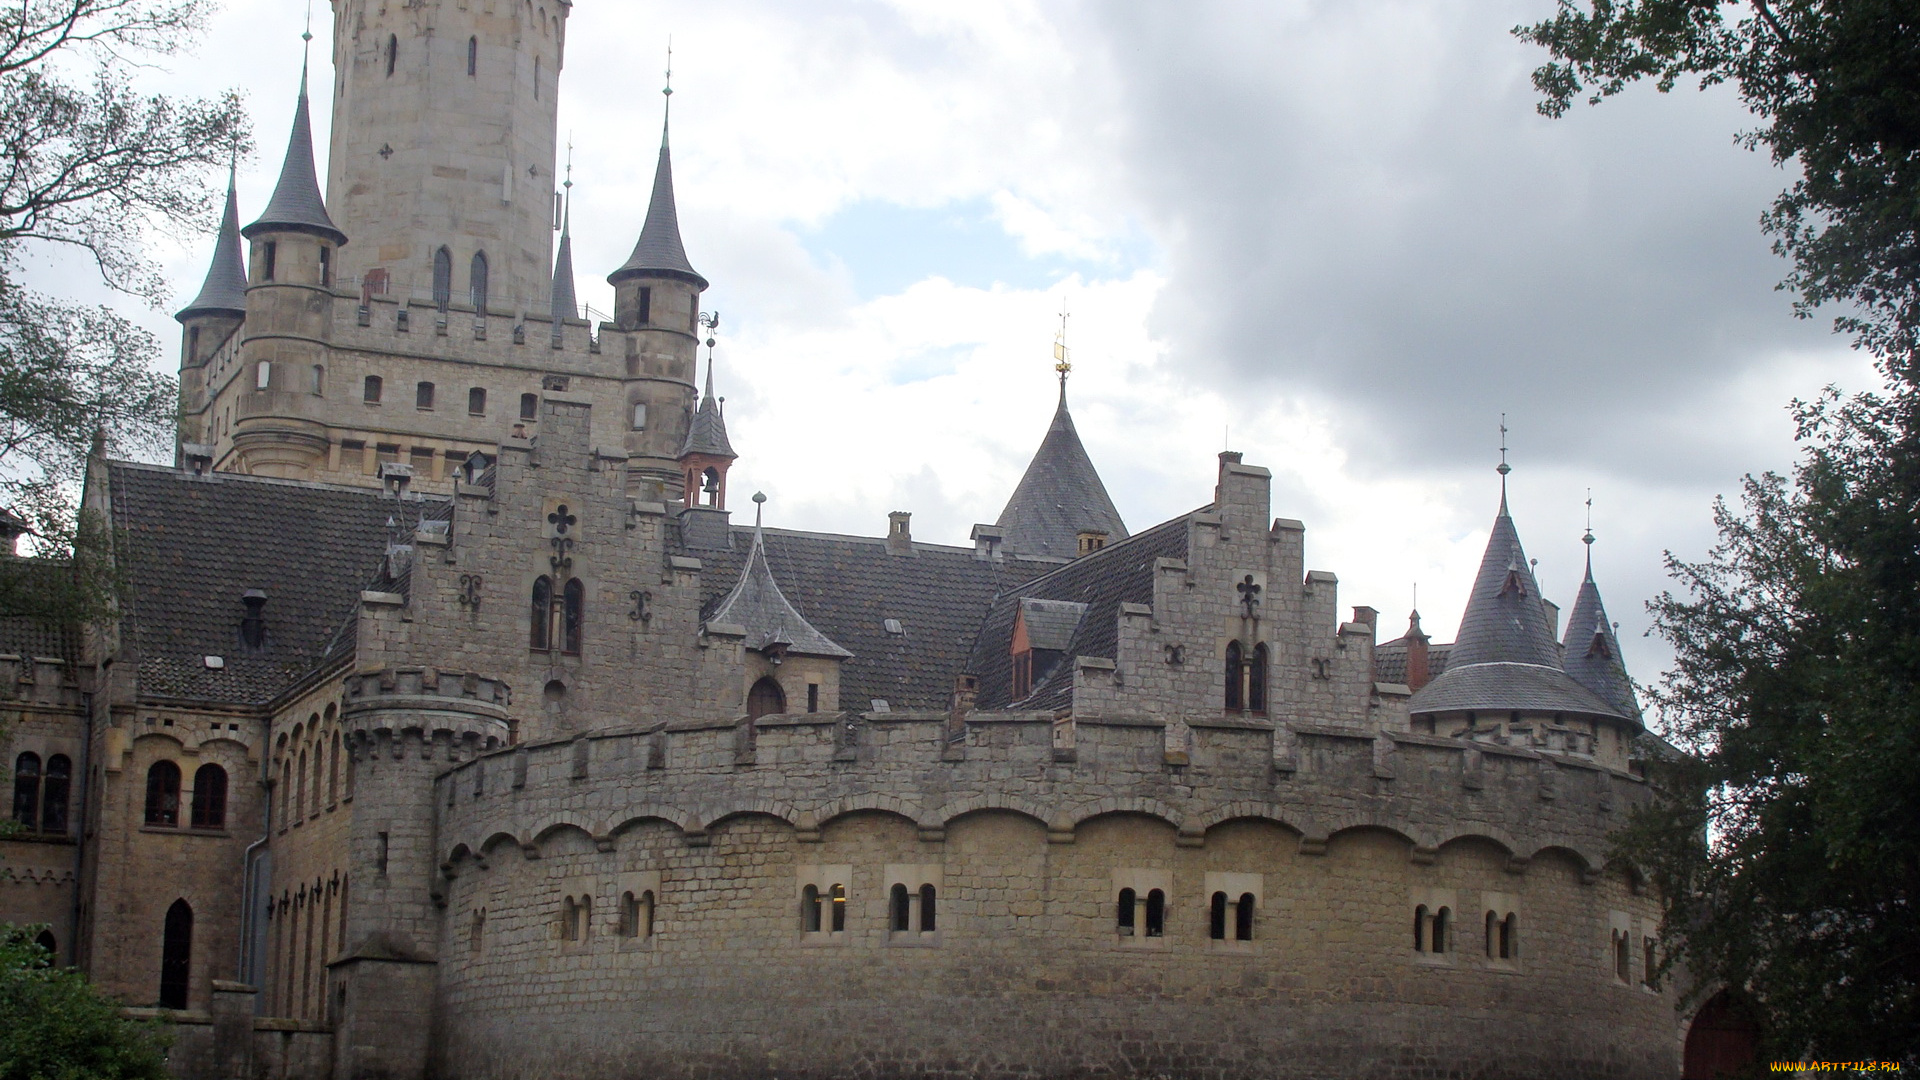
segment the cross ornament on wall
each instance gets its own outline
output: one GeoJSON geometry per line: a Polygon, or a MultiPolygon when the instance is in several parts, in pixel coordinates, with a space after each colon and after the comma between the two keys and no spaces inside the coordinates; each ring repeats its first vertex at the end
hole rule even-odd
{"type": "Polygon", "coordinates": [[[1258,618],[1259,595],[1262,590],[1262,586],[1256,582],[1253,575],[1249,574],[1234,587],[1241,595],[1241,602],[1245,609],[1245,618],[1258,618]]]}

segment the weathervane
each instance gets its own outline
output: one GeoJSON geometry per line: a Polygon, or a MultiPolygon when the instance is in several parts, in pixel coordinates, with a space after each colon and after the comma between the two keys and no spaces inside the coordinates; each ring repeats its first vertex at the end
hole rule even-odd
{"type": "Polygon", "coordinates": [[[1055,370],[1058,374],[1063,398],[1068,375],[1071,370],[1068,347],[1066,342],[1068,313],[1064,297],[1060,314],[1060,326],[1054,346],[1055,370]]]}
{"type": "Polygon", "coordinates": [[[1512,468],[1507,461],[1508,448],[1507,443],[1508,428],[1506,424],[1506,414],[1502,413],[1499,429],[1500,435],[1500,450],[1501,460],[1496,470],[1501,478],[1502,511],[1504,515],[1507,493],[1506,486],[1506,479],[1512,468]]]}
{"type": "Polygon", "coordinates": [[[1591,577],[1592,546],[1596,540],[1592,528],[1592,510],[1593,506],[1592,489],[1588,488],[1585,504],[1586,510],[1586,528],[1582,539],[1586,547],[1587,575],[1591,577]]]}

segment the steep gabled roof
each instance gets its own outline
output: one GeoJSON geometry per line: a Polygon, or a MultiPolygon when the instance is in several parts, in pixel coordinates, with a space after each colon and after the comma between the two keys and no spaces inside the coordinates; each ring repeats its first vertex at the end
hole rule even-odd
{"type": "Polygon", "coordinates": [[[345,245],[349,238],[331,221],[319,188],[313,153],[306,68],[303,64],[300,90],[285,158],[274,192],[260,218],[241,231],[248,239],[260,232],[273,230],[306,232],[331,240],[338,245],[345,245]]]}
{"type": "Polygon", "coordinates": [[[1628,716],[1638,719],[1641,715],[1631,681],[1625,670],[1616,633],[1608,617],[1592,574],[1590,560],[1587,571],[1568,619],[1563,644],[1565,669],[1571,677],[1628,716]]]}
{"type": "Polygon", "coordinates": [[[246,273],[241,248],[241,239],[237,218],[237,198],[234,175],[230,169],[229,185],[223,213],[209,270],[197,297],[174,316],[181,321],[203,315],[245,316],[246,273]]]}
{"type": "Polygon", "coordinates": [[[684,248],[678,224],[669,145],[666,128],[663,124],[663,134],[649,206],[640,236],[628,260],[608,278],[609,282],[615,284],[633,277],[662,276],[688,281],[703,291],[709,286],[707,280],[691,267],[684,248]]]}
{"type": "Polygon", "coordinates": [[[732,590],[725,596],[707,619],[710,624],[727,623],[741,626],[746,632],[746,645],[753,650],[783,644],[790,653],[843,659],[854,655],[815,628],[788,600],[775,580],[767,561],[764,532],[756,526],[747,560],[732,590]]]}
{"type": "Polygon", "coordinates": [[[1078,555],[1078,534],[1085,531],[1106,533],[1110,543],[1128,537],[1127,531],[1075,429],[1065,398],[1063,383],[1059,403],[1044,439],[996,523],[1005,533],[1005,549],[1017,553],[1071,558],[1078,555]]]}

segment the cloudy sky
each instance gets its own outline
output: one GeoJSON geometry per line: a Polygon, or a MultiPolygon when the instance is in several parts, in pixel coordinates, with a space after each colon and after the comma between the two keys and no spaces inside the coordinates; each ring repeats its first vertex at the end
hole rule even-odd
{"type": "MultiPolygon", "coordinates": [[[[723,317],[718,371],[737,450],[734,492],[766,491],[770,524],[880,535],[888,510],[912,510],[916,538],[965,544],[970,524],[994,519],[1044,431],[1055,397],[1050,347],[1064,303],[1076,362],[1069,392],[1079,429],[1128,524],[1136,530],[1208,502],[1217,452],[1227,445],[1275,472],[1274,513],[1306,521],[1310,564],[1341,576],[1343,603],[1380,607],[1388,637],[1403,627],[1416,582],[1426,627],[1450,640],[1496,506],[1500,416],[1510,426],[1512,509],[1548,596],[1569,605],[1581,574],[1584,503],[1592,489],[1596,570],[1637,678],[1656,678],[1667,654],[1645,631],[1644,601],[1664,587],[1663,550],[1697,558],[1711,541],[1710,502],[1747,472],[1791,462],[1787,401],[1831,382],[1863,388],[1869,370],[1818,322],[1795,322],[1757,217],[1788,176],[1733,141],[1749,120],[1728,92],[1638,92],[1554,122],[1537,116],[1528,75],[1542,57],[1507,31],[1552,11],[1552,0],[1292,0],[1245,2],[578,0],[572,19],[560,115],[576,147],[576,257],[586,302],[611,310],[604,274],[623,261],[643,218],[659,129],[665,44],[673,37],[675,171],[685,244],[723,317]]],[[[297,80],[302,0],[230,0],[200,49],[148,73],[153,87],[196,94],[235,85],[247,95],[265,153],[242,169],[242,215],[257,214],[270,190],[297,80]]],[[[198,284],[211,241],[156,242],[183,302],[198,284]]],[[[75,289],[72,269],[50,265],[42,280],[75,289]]],[[[177,333],[165,313],[139,312],[159,332],[177,333]]]]}

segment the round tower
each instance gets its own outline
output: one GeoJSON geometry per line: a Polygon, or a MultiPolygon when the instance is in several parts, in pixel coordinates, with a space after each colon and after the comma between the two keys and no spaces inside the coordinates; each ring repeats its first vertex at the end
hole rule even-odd
{"type": "Polygon", "coordinates": [[[345,1058],[335,1075],[422,1076],[425,1071],[435,985],[440,912],[438,865],[434,850],[436,777],[451,765],[509,742],[508,687],[496,679],[417,668],[388,669],[349,676],[345,681],[342,721],[353,764],[352,787],[355,804],[349,835],[351,902],[345,909],[346,950],[334,964],[332,1011],[338,1024],[337,1053],[345,1058]]]}
{"type": "Polygon", "coordinates": [[[374,293],[517,314],[543,311],[547,305],[553,239],[558,81],[563,60],[569,0],[492,0],[488,2],[335,0],[334,107],[328,189],[343,229],[361,242],[340,267],[345,279],[374,293]]]}
{"type": "Polygon", "coordinates": [[[209,443],[207,408],[211,397],[207,376],[209,363],[241,327],[246,315],[247,276],[242,254],[243,240],[239,230],[235,179],[231,171],[225,205],[208,273],[197,296],[174,317],[182,324],[182,347],[180,363],[180,416],[177,442],[182,445],[209,443]]]}
{"type": "Polygon", "coordinates": [[[302,67],[301,86],[285,159],[275,190],[260,218],[240,231],[250,246],[244,337],[239,367],[232,377],[239,385],[231,421],[233,469],[251,474],[288,477],[310,476],[325,459],[329,440],[312,402],[326,362],[339,254],[349,239],[333,222],[319,193],[313,156],[306,68],[302,67]]]}

